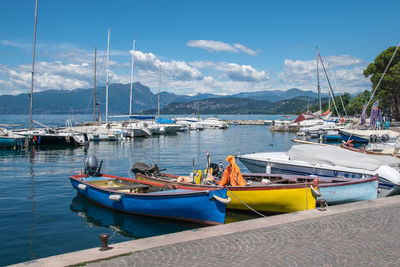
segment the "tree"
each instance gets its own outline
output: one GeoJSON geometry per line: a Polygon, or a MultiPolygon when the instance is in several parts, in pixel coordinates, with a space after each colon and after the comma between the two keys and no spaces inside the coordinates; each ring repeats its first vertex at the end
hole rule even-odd
{"type": "MultiPolygon", "coordinates": [[[[369,90],[365,90],[364,92],[358,94],[353,98],[350,101],[346,107],[346,112],[347,110],[348,115],[359,116],[361,116],[362,108],[365,102],[366,103],[367,103],[370,97],[371,93],[369,90]]],[[[369,108],[367,106],[367,112],[369,111],[374,101],[371,101],[369,108]]]]}
{"type": "MultiPolygon", "coordinates": [[[[386,73],[379,87],[375,93],[376,98],[380,100],[380,105],[384,110],[391,109],[393,118],[400,120],[400,52],[397,52],[386,73]]],[[[364,71],[364,77],[370,77],[372,84],[373,91],[375,89],[385,70],[396,48],[397,47],[390,47],[382,52],[375,58],[373,63],[370,63],[364,71]]]]}

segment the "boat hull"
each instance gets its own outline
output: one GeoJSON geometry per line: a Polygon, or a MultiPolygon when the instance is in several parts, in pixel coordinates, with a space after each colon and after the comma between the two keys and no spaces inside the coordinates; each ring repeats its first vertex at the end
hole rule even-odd
{"type": "MultiPolygon", "coordinates": [[[[301,184],[281,184],[283,185],[269,186],[244,186],[234,187],[228,186],[227,195],[231,198],[231,202],[227,206],[228,209],[237,210],[249,210],[249,207],[258,211],[274,213],[285,213],[311,209],[316,208],[316,199],[311,190],[309,185],[301,184]]],[[[144,175],[136,172],[136,179],[152,184],[156,184],[160,185],[165,184],[172,184],[179,188],[197,190],[208,190],[211,188],[215,188],[215,186],[177,183],[144,175]]]]}
{"type": "Polygon", "coordinates": [[[319,188],[321,195],[319,198],[324,198],[329,205],[341,204],[353,202],[369,200],[376,199],[378,196],[378,178],[377,177],[370,179],[357,179],[359,180],[347,183],[333,183],[327,184],[321,183],[319,188]]]}
{"type": "MultiPolygon", "coordinates": [[[[127,213],[157,217],[195,222],[208,225],[223,224],[225,221],[225,212],[226,206],[218,201],[214,200],[214,195],[218,196],[222,198],[226,198],[226,189],[218,190],[201,191],[171,190],[152,193],[139,193],[117,192],[103,188],[99,186],[92,185],[82,180],[86,176],[70,176],[70,180],[72,185],[77,191],[81,195],[91,201],[111,209],[127,213]],[[111,195],[120,195],[120,200],[111,200],[111,195]],[[86,186],[79,186],[81,184],[86,186]]],[[[116,179],[117,177],[103,174],[100,178],[116,179]]]]}
{"type": "Polygon", "coordinates": [[[343,141],[347,142],[351,140],[352,142],[357,143],[369,143],[369,138],[365,138],[355,135],[351,135],[341,132],[340,131],[340,135],[343,141]]]}
{"type": "Polygon", "coordinates": [[[21,137],[21,138],[3,137],[0,136],[0,149],[15,149],[20,148],[24,146],[25,139],[21,137]]]}
{"type": "MultiPolygon", "coordinates": [[[[249,170],[254,173],[265,173],[268,165],[271,167],[271,173],[276,174],[304,175],[312,175],[326,177],[335,177],[354,178],[358,179],[367,178],[372,178],[374,174],[368,174],[359,172],[339,170],[332,168],[331,169],[323,168],[318,164],[311,166],[307,166],[291,164],[287,164],[269,161],[270,162],[240,157],[239,159],[247,168],[249,170]]],[[[394,184],[381,177],[380,176],[378,181],[380,190],[379,196],[387,196],[396,195],[400,193],[400,186],[394,184]]]]}

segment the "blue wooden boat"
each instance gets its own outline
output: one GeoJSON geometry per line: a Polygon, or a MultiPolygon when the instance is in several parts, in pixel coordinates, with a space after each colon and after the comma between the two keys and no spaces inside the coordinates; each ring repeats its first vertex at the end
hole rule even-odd
{"type": "Polygon", "coordinates": [[[91,201],[106,207],[123,212],[134,214],[188,221],[210,225],[223,224],[225,220],[226,205],[229,201],[226,195],[226,188],[220,189],[202,191],[178,189],[175,187],[168,185],[160,187],[146,185],[139,181],[134,179],[104,174],[97,174],[93,176],[86,174],[74,175],[70,177],[70,181],[79,194],[91,201]]]}
{"type": "Polygon", "coordinates": [[[341,204],[359,201],[370,200],[378,198],[378,181],[379,177],[376,175],[371,178],[364,178],[360,179],[354,178],[336,178],[318,177],[319,183],[318,187],[321,194],[317,199],[318,200],[322,198],[326,200],[327,204],[332,205],[337,204],[341,204]]]}

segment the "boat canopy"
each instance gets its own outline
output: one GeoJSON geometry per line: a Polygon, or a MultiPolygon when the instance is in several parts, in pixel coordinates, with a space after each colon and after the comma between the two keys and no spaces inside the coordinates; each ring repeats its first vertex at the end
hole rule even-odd
{"type": "Polygon", "coordinates": [[[318,117],[312,114],[308,113],[302,113],[298,115],[298,117],[292,122],[295,123],[300,122],[305,120],[314,119],[318,118],[318,117]]]}
{"type": "Polygon", "coordinates": [[[158,118],[156,122],[162,124],[173,124],[174,122],[174,121],[169,119],[163,118],[158,118]]]}
{"type": "Polygon", "coordinates": [[[364,169],[373,171],[384,165],[397,166],[400,164],[400,159],[390,156],[375,155],[365,154],[343,149],[339,147],[331,146],[324,146],[308,144],[303,144],[301,145],[294,145],[287,153],[291,160],[296,160],[329,165],[334,166],[340,166],[352,168],[364,169]]]}
{"type": "Polygon", "coordinates": [[[155,116],[147,115],[132,115],[128,117],[130,118],[140,120],[144,120],[155,119],[155,116]]]}

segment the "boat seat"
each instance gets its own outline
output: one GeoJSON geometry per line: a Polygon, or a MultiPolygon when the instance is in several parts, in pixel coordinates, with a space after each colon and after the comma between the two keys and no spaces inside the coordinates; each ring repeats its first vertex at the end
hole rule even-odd
{"type": "Polygon", "coordinates": [[[129,192],[132,192],[133,189],[141,189],[146,190],[150,187],[147,185],[139,184],[135,184],[133,185],[129,185],[113,187],[105,187],[106,189],[117,190],[117,191],[120,190],[129,190],[129,192]]]}

